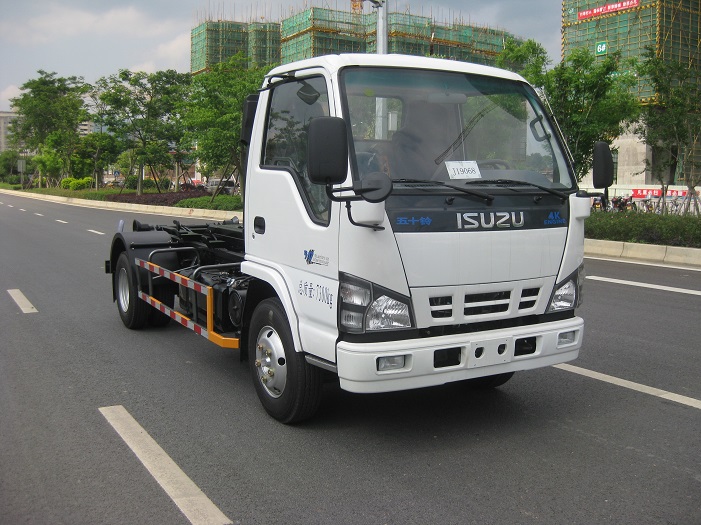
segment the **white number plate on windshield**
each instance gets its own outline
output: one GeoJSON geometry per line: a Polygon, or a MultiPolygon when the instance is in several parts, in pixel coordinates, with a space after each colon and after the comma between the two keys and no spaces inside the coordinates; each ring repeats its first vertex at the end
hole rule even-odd
{"type": "Polygon", "coordinates": [[[476,161],[446,161],[445,163],[450,179],[476,179],[481,178],[481,174],[478,165],[476,161]]]}

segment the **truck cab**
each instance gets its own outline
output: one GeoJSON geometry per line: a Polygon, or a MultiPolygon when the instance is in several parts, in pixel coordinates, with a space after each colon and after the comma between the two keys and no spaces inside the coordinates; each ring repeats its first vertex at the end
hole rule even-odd
{"type": "MultiPolygon", "coordinates": [[[[246,299],[237,302],[237,336],[248,356],[256,390],[266,410],[284,423],[309,418],[319,404],[323,375],[334,374],[344,390],[360,393],[386,392],[467,380],[489,387],[504,384],[515,372],[575,360],[582,345],[584,321],[574,313],[582,298],[584,222],[590,211],[589,195],[579,191],[567,149],[557,127],[533,88],[517,74],[489,67],[439,59],[391,55],[333,55],[280,66],[269,73],[260,91],[245,104],[242,140],[246,143],[245,216],[235,244],[239,256],[232,276],[246,281],[246,299]]],[[[612,172],[609,147],[597,149],[595,177],[598,187],[609,185],[612,172]]],[[[220,259],[215,264],[230,265],[233,261],[220,259]]]]}

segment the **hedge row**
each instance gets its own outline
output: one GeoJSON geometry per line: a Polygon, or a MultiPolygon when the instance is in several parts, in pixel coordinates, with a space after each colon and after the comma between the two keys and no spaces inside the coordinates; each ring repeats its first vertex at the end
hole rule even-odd
{"type": "Polygon", "coordinates": [[[243,209],[242,201],[240,195],[217,195],[212,202],[211,196],[205,196],[192,198],[188,198],[181,200],[175,204],[176,207],[185,208],[205,209],[216,210],[227,210],[234,211],[243,209]]]}
{"type": "Polygon", "coordinates": [[[701,248],[701,217],[690,215],[683,216],[677,215],[660,215],[652,213],[618,212],[620,213],[595,212],[585,221],[585,237],[593,239],[674,246],[697,248],[701,248]]]}

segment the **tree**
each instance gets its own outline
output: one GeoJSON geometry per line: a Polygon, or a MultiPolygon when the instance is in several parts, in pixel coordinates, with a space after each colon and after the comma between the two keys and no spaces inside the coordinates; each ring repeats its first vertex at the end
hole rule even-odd
{"type": "Polygon", "coordinates": [[[54,183],[60,177],[63,164],[62,160],[55,150],[47,146],[45,146],[40,149],[38,154],[33,159],[41,177],[54,180],[54,183]]]}
{"type": "Polygon", "coordinates": [[[513,38],[509,38],[506,42],[503,50],[497,58],[495,66],[515,72],[521,75],[530,83],[535,87],[540,88],[544,86],[547,69],[551,62],[544,47],[542,45],[531,39],[521,44],[517,43],[513,38]]]}
{"type": "MultiPolygon", "coordinates": [[[[152,176],[156,180],[156,167],[173,165],[169,153],[175,145],[181,142],[183,130],[175,108],[182,108],[187,99],[191,76],[186,73],[178,73],[173,70],[160,71],[151,74],[122,70],[117,74],[101,80],[99,99],[104,106],[102,121],[127,147],[134,149],[140,164],[149,166],[152,176]]],[[[139,178],[138,193],[141,193],[142,174],[140,169],[139,178]]]]}
{"type": "Polygon", "coordinates": [[[87,119],[87,112],[83,100],[86,88],[81,77],[57,77],[55,73],[48,73],[39,69],[39,78],[30,80],[21,86],[23,93],[18,97],[11,99],[11,106],[17,113],[17,118],[12,121],[12,139],[17,146],[21,145],[32,151],[38,151],[49,147],[54,150],[61,163],[61,173],[70,173],[71,156],[79,140],[78,125],[87,119]]]}
{"type": "MultiPolygon", "coordinates": [[[[243,104],[246,96],[257,91],[261,85],[267,69],[258,67],[248,68],[245,57],[240,53],[225,62],[213,66],[211,71],[194,77],[191,96],[187,103],[187,111],[183,113],[183,122],[187,129],[183,149],[191,149],[196,143],[197,147],[196,154],[205,171],[222,173],[222,182],[234,175],[243,173],[242,158],[242,148],[240,137],[243,104]]],[[[245,181],[239,180],[243,188],[245,181]]]]}
{"type": "Polygon", "coordinates": [[[574,50],[566,59],[547,73],[545,77],[544,91],[559,122],[573,157],[577,179],[581,180],[591,169],[593,157],[593,146],[596,141],[603,140],[611,144],[613,140],[619,136],[637,119],[639,112],[639,102],[629,89],[635,81],[634,76],[619,72],[620,55],[615,53],[600,60],[587,50],[580,48],[574,50]]]}
{"type": "Polygon", "coordinates": [[[546,71],[550,61],[543,47],[534,41],[529,40],[520,45],[509,39],[497,61],[498,65],[519,73],[537,88],[541,88],[564,135],[573,157],[577,179],[581,180],[592,168],[593,148],[595,141],[604,140],[610,143],[625,131],[628,125],[636,120],[639,110],[639,102],[629,91],[635,80],[634,76],[620,73],[620,56],[616,54],[609,55],[603,59],[598,59],[586,49],[576,49],[561,63],[546,71]]]}
{"type": "Polygon", "coordinates": [[[688,189],[687,198],[683,208],[688,212],[692,202],[699,213],[699,202],[694,188],[701,183],[701,111],[699,106],[701,99],[701,82],[698,71],[694,71],[689,64],[660,58],[653,48],[647,48],[637,69],[641,76],[650,80],[655,92],[654,100],[643,107],[639,126],[636,131],[641,140],[652,149],[652,164],[648,166],[661,185],[663,198],[666,194],[667,185],[674,183],[675,176],[683,174],[688,189]]]}
{"type": "MultiPolygon", "coordinates": [[[[105,169],[115,161],[121,150],[120,144],[114,135],[100,132],[95,132],[82,137],[75,154],[76,159],[74,165],[80,163],[83,167],[81,175],[94,177],[95,181],[95,188],[98,187],[105,169]]],[[[78,173],[75,178],[79,178],[78,173]]]]}
{"type": "Polygon", "coordinates": [[[2,152],[0,152],[0,177],[12,176],[18,169],[17,163],[22,158],[19,151],[10,149],[2,152]]]}

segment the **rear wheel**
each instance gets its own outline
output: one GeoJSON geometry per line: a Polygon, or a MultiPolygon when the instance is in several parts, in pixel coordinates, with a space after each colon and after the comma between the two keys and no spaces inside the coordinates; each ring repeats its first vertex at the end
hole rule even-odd
{"type": "Polygon", "coordinates": [[[141,329],[146,323],[149,316],[149,305],[138,298],[138,293],[136,280],[136,276],[129,262],[126,252],[122,252],[117,261],[116,269],[114,274],[117,304],[120,317],[124,325],[130,329],[141,329]]]}
{"type": "Polygon", "coordinates": [[[249,343],[248,347],[249,365],[256,392],[266,411],[274,418],[284,423],[295,423],[312,417],[318,408],[321,398],[321,370],[306,363],[304,355],[295,351],[289,323],[283,307],[278,299],[266,299],[257,306],[251,318],[249,343]]]}

